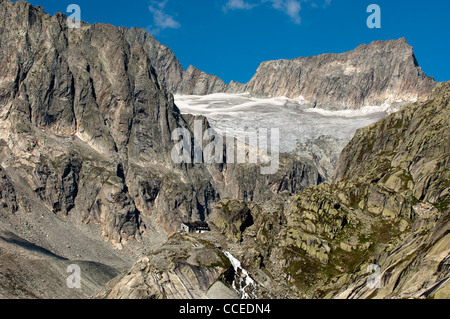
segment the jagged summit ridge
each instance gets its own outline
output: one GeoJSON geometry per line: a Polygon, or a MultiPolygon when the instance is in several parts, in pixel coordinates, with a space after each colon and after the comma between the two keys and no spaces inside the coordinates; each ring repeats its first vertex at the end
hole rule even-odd
{"type": "Polygon", "coordinates": [[[364,44],[351,51],[340,54],[325,54],[309,57],[301,57],[291,60],[280,60],[263,62],[252,79],[245,85],[244,90],[256,95],[269,97],[278,96],[285,96],[293,98],[300,96],[315,103],[319,106],[332,109],[357,108],[362,106],[390,104],[399,100],[408,101],[422,99],[428,96],[435,85],[435,81],[431,78],[427,77],[419,66],[413,52],[413,48],[407,43],[406,39],[402,38],[398,40],[376,41],[368,45],[364,44]]]}
{"type": "Polygon", "coordinates": [[[385,103],[392,104],[401,101],[407,102],[425,99],[432,91],[436,84],[434,79],[426,75],[418,64],[413,49],[403,37],[397,40],[375,41],[369,44],[363,44],[351,51],[339,54],[327,53],[316,56],[302,57],[290,60],[285,59],[262,62],[252,79],[245,84],[232,81],[228,85],[218,77],[201,71],[191,65],[185,72],[171,50],[161,44],[143,29],[130,29],[128,34],[147,34],[143,37],[128,36],[136,41],[145,38],[145,43],[152,43],[144,46],[160,79],[165,79],[166,86],[174,93],[188,95],[206,95],[216,93],[249,93],[256,97],[267,98],[285,96],[291,98],[302,96],[319,107],[330,109],[358,109],[364,106],[378,106],[385,103]]]}

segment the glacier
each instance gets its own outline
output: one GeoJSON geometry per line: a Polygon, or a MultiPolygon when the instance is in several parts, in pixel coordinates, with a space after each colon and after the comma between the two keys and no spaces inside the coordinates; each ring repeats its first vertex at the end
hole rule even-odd
{"type": "Polygon", "coordinates": [[[260,129],[278,129],[281,137],[279,148],[280,153],[291,153],[313,161],[324,181],[328,181],[332,178],[341,152],[346,145],[353,137],[358,129],[376,122],[397,110],[406,102],[398,101],[394,105],[385,104],[378,106],[367,106],[357,110],[347,110],[331,111],[313,107],[315,105],[300,96],[294,100],[286,97],[268,98],[256,98],[247,93],[239,94],[217,93],[208,95],[174,95],[175,103],[183,114],[203,115],[207,118],[211,126],[218,134],[234,138],[246,144],[245,135],[249,132],[254,132],[260,129]]]}
{"type": "Polygon", "coordinates": [[[357,110],[331,111],[313,108],[311,103],[300,97],[296,99],[291,99],[284,97],[266,99],[256,98],[247,93],[239,94],[218,93],[204,96],[196,95],[174,95],[175,103],[183,114],[203,115],[208,118],[211,127],[221,134],[228,136],[233,136],[239,139],[240,134],[250,131],[255,131],[261,128],[278,128],[282,137],[280,144],[280,151],[288,153],[296,151],[301,144],[316,140],[324,136],[328,136],[338,140],[349,141],[354,135],[357,129],[367,126],[385,117],[392,111],[391,106],[387,104],[380,106],[370,106],[357,110]]]}

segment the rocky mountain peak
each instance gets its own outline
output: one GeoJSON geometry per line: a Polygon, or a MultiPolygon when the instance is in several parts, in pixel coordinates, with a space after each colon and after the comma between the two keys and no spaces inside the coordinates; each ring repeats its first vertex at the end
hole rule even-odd
{"type": "Polygon", "coordinates": [[[252,79],[245,86],[243,90],[262,97],[286,96],[292,98],[301,96],[310,101],[315,102],[316,106],[329,109],[353,109],[371,105],[392,104],[399,100],[408,101],[426,98],[431,92],[436,83],[432,78],[427,77],[419,66],[413,52],[413,48],[407,43],[406,39],[402,38],[398,40],[376,41],[369,44],[364,44],[349,52],[338,54],[322,54],[317,56],[301,57],[291,60],[280,60],[263,62],[252,79]]]}
{"type": "MultiPolygon", "coordinates": [[[[358,109],[364,106],[369,106],[414,101],[426,98],[432,91],[436,83],[433,78],[428,77],[420,67],[414,54],[413,47],[407,43],[405,37],[397,40],[375,41],[368,44],[362,44],[353,50],[343,53],[327,53],[316,56],[300,57],[290,60],[284,59],[262,62],[249,82],[245,84],[232,81],[228,85],[216,76],[205,73],[190,65],[185,72],[173,53],[167,47],[155,45],[147,47],[147,51],[158,75],[164,81],[171,92],[181,94],[205,95],[215,93],[249,93],[254,96],[265,98],[285,96],[291,98],[297,98],[301,96],[320,107],[327,109],[358,109]]],[[[148,36],[154,44],[158,42],[152,37],[148,36]]],[[[141,37],[134,40],[143,41],[141,37]]],[[[145,29],[140,32],[145,34],[145,29]]]]}

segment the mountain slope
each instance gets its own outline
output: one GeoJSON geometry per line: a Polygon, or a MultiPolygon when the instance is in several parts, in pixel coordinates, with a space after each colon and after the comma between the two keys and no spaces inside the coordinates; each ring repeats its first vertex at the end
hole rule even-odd
{"type": "Polygon", "coordinates": [[[185,71],[173,53],[168,47],[161,44],[144,29],[132,28],[124,30],[126,38],[130,45],[137,43],[141,45],[147,54],[160,80],[164,83],[170,92],[175,93],[193,95],[202,95],[223,92],[227,89],[227,84],[218,77],[213,75],[208,74],[197,69],[191,65],[185,71]]]}

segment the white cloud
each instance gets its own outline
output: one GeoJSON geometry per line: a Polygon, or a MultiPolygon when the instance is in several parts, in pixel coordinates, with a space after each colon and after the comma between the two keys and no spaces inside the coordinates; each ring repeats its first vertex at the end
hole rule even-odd
{"type": "Polygon", "coordinates": [[[248,10],[253,8],[257,6],[259,4],[251,3],[247,2],[243,0],[227,0],[229,1],[225,4],[224,9],[235,10],[248,10]]]}
{"type": "Polygon", "coordinates": [[[158,34],[161,30],[168,29],[176,29],[181,26],[179,22],[174,19],[174,17],[168,14],[164,10],[168,0],[152,0],[148,8],[150,12],[151,12],[153,16],[153,20],[154,24],[150,27],[149,26],[149,31],[153,34],[158,34]]]}
{"type": "Polygon", "coordinates": [[[314,8],[324,8],[328,7],[331,3],[331,0],[303,0],[306,2],[310,2],[310,5],[314,8]]]}
{"type": "Polygon", "coordinates": [[[253,3],[247,0],[228,0],[224,6],[224,10],[249,10],[264,4],[269,4],[274,9],[281,11],[290,17],[292,21],[296,24],[301,24],[301,17],[300,13],[302,8],[302,2],[310,2],[311,6],[318,7],[320,2],[325,8],[331,4],[331,0],[259,0],[253,3]]]}
{"type": "Polygon", "coordinates": [[[292,20],[294,23],[299,24],[301,23],[300,10],[301,12],[301,5],[300,0],[270,0],[271,3],[272,1],[272,7],[283,12],[289,16],[292,20]]]}

